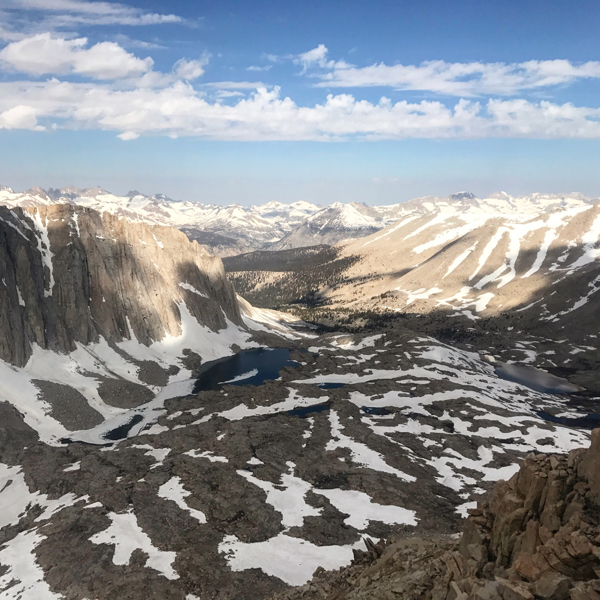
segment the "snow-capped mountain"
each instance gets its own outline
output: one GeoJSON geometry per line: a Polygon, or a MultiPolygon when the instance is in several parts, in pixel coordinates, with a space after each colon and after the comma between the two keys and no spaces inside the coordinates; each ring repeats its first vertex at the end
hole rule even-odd
{"type": "MultiPolygon", "coordinates": [[[[366,296],[394,287],[401,309],[428,297],[450,300],[434,289],[437,281],[451,292],[462,282],[471,287],[451,305],[435,305],[446,329],[463,317],[475,333],[492,295],[521,299],[508,307],[517,324],[526,295],[539,292],[525,281],[562,284],[562,292],[546,293],[543,340],[510,325],[510,349],[500,347],[503,331],[491,338],[483,327],[466,350],[385,320],[378,331],[317,333],[280,324],[285,316],[257,310],[235,295],[218,258],[209,255],[175,229],[154,224],[150,218],[172,218],[169,199],[132,194],[125,206],[132,220],[117,208],[99,213],[88,206],[109,195],[102,191],[35,191],[20,199],[31,206],[0,209],[0,597],[9,599],[142,600],[149,598],[259,600],[308,581],[317,568],[336,569],[351,562],[364,537],[384,539],[419,532],[453,534],[476,499],[498,479],[509,479],[528,451],[560,453],[586,445],[585,414],[562,397],[503,377],[477,350],[496,355],[516,351],[522,358],[543,347],[546,365],[585,363],[591,385],[597,380],[596,315],[585,313],[586,343],[572,343],[567,332],[548,340],[559,309],[568,317],[558,327],[596,300],[599,204],[509,218],[491,214],[413,212],[368,237],[326,250],[331,256],[354,248],[345,265],[357,295],[366,296]],[[255,364],[251,352],[267,356],[255,364]],[[407,279],[395,269],[408,268],[407,279]]],[[[311,220],[324,231],[361,232],[386,223],[376,208],[336,204],[311,220]]],[[[229,222],[246,219],[238,207],[222,210],[229,222]]],[[[259,219],[289,209],[271,205],[259,219]]],[[[313,261],[314,251],[293,251],[313,261]]],[[[560,379],[536,370],[545,381],[560,379]]]]}
{"type": "Polygon", "coordinates": [[[357,203],[344,204],[337,202],[324,208],[307,202],[290,203],[274,202],[247,207],[236,204],[225,206],[173,200],[162,194],[148,196],[134,190],[123,196],[117,196],[99,187],[82,189],[71,186],[56,190],[36,187],[19,194],[9,188],[0,186],[0,205],[11,207],[31,207],[55,204],[70,204],[84,206],[100,212],[107,212],[133,220],[176,227],[217,256],[228,256],[260,249],[276,250],[332,243],[367,236],[410,214],[431,214],[436,213],[504,215],[531,215],[563,208],[575,208],[589,205],[597,201],[578,193],[564,194],[534,194],[527,196],[514,197],[501,191],[482,200],[468,192],[461,192],[445,197],[425,197],[398,204],[383,206],[369,206],[357,203]]]}
{"type": "Polygon", "coordinates": [[[345,204],[337,202],[330,206],[322,209],[305,219],[280,240],[268,248],[272,250],[280,250],[325,244],[331,245],[343,240],[363,237],[379,230],[396,219],[392,217],[385,218],[380,212],[378,207],[370,207],[357,203],[345,204]]]}
{"type": "Polygon", "coordinates": [[[509,199],[511,204],[524,204],[523,213],[506,215],[488,211],[489,203],[470,198],[466,201],[474,204],[473,211],[462,211],[463,200],[459,201],[459,211],[451,204],[435,212],[414,212],[402,217],[386,229],[346,245],[339,252],[339,259],[353,260],[342,274],[336,274],[336,285],[323,293],[328,302],[346,306],[351,305],[357,310],[394,311],[400,313],[424,314],[443,313],[454,317],[463,316],[473,321],[510,314],[523,323],[527,322],[529,330],[550,331],[568,330],[571,337],[582,341],[598,332],[589,330],[588,324],[597,322],[600,294],[600,204],[574,198],[566,202],[561,197],[537,196],[525,199],[509,199]],[[537,214],[529,212],[533,203],[541,209],[537,214]],[[569,208],[554,208],[571,202],[577,205],[569,208]],[[355,284],[357,280],[366,282],[357,288],[355,284]]]}
{"type": "Polygon", "coordinates": [[[501,193],[483,200],[465,192],[448,198],[420,199],[401,205],[406,212],[385,229],[327,250],[319,250],[304,261],[311,268],[302,268],[302,261],[292,261],[291,251],[282,250],[277,268],[270,263],[261,264],[259,253],[247,256],[245,262],[228,260],[229,276],[241,294],[250,301],[266,307],[280,307],[288,305],[327,306],[342,311],[386,313],[404,315],[444,315],[472,322],[501,319],[502,327],[523,327],[547,337],[569,335],[570,339],[591,348],[600,332],[590,329],[589,324],[598,322],[600,306],[600,204],[579,194],[563,195],[536,194],[518,199],[501,193]]]}
{"type": "Polygon", "coordinates": [[[272,220],[280,220],[291,224],[300,222],[315,213],[320,208],[315,205],[308,202],[300,201],[290,204],[285,204],[280,202],[272,201],[265,204],[252,206],[250,210],[261,216],[265,219],[272,220]]]}
{"type": "Polygon", "coordinates": [[[100,212],[106,212],[132,220],[176,227],[218,255],[234,254],[259,248],[277,241],[308,216],[320,209],[316,206],[305,201],[288,204],[273,202],[258,206],[245,207],[235,204],[227,206],[209,205],[193,202],[173,200],[161,194],[147,196],[133,190],[125,196],[117,196],[99,188],[83,189],[68,187],[58,190],[35,187],[23,193],[16,193],[9,188],[0,189],[0,205],[11,207],[43,206],[53,204],[71,204],[88,207],[100,212]]]}
{"type": "Polygon", "coordinates": [[[509,215],[529,215],[561,209],[575,208],[589,205],[598,202],[600,198],[589,198],[580,193],[556,194],[535,193],[530,195],[520,196],[512,196],[504,192],[497,192],[486,198],[481,199],[469,192],[459,192],[446,197],[428,196],[411,200],[402,205],[394,205],[395,209],[400,211],[395,215],[406,214],[411,212],[430,213],[440,212],[449,213],[488,214],[509,215]]]}

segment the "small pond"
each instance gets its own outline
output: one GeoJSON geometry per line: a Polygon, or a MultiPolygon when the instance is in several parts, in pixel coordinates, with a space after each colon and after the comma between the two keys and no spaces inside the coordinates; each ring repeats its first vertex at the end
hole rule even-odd
{"type": "Polygon", "coordinates": [[[578,386],[570,383],[565,379],[551,374],[536,368],[529,366],[509,364],[505,364],[495,367],[495,371],[499,378],[526,386],[538,392],[552,394],[568,394],[577,392],[583,389],[578,386]]]}
{"type": "MultiPolygon", "coordinates": [[[[504,364],[495,367],[496,374],[502,379],[521,384],[535,391],[548,394],[573,394],[585,389],[570,383],[567,379],[553,375],[544,371],[530,366],[504,364]]],[[[545,411],[537,411],[537,415],[545,421],[572,427],[587,429],[593,429],[600,426],[600,413],[594,413],[573,417],[556,416],[545,411]]]]}
{"type": "Polygon", "coordinates": [[[328,403],[319,404],[296,408],[288,411],[287,414],[291,416],[298,416],[304,418],[310,415],[315,413],[319,413],[329,409],[330,407],[328,403]]]}
{"type": "Polygon", "coordinates": [[[536,414],[546,421],[568,426],[592,430],[600,426],[600,413],[591,413],[587,415],[583,415],[580,417],[562,417],[553,415],[544,411],[538,411],[536,414]]]}
{"type": "Polygon", "coordinates": [[[201,391],[218,389],[223,385],[260,385],[267,380],[274,380],[279,377],[279,373],[285,366],[298,366],[300,363],[290,360],[290,350],[283,348],[257,348],[243,351],[229,357],[206,364],[203,370],[199,375],[194,386],[192,393],[196,394],[201,391]]]}
{"type": "MultiPolygon", "coordinates": [[[[281,369],[287,366],[298,366],[299,363],[290,359],[290,350],[283,348],[259,348],[242,351],[232,356],[203,364],[201,370],[193,385],[192,393],[196,394],[205,390],[216,390],[225,385],[259,385],[268,380],[278,379],[281,369]]],[[[111,441],[115,441],[126,438],[134,426],[139,424],[143,419],[143,408],[128,420],[111,430],[102,434],[102,439],[111,441]]],[[[64,442],[72,441],[66,438],[64,442]]]]}
{"type": "Polygon", "coordinates": [[[372,407],[362,406],[361,409],[364,413],[371,415],[380,416],[385,416],[393,414],[391,411],[383,407],[372,407]]]}
{"type": "Polygon", "coordinates": [[[129,421],[110,431],[105,434],[104,438],[108,440],[114,441],[126,438],[130,430],[137,424],[142,421],[143,417],[139,414],[135,414],[129,421]]]}

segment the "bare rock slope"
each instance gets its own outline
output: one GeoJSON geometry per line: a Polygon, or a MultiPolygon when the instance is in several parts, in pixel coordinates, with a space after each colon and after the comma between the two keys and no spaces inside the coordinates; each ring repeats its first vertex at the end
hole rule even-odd
{"type": "Polygon", "coordinates": [[[593,431],[591,448],[573,450],[567,455],[529,454],[520,469],[510,480],[499,482],[487,499],[471,510],[459,540],[455,544],[449,539],[406,538],[395,542],[374,544],[366,539],[367,552],[356,552],[353,565],[333,573],[318,571],[311,582],[276,598],[288,600],[320,598],[334,600],[385,599],[424,600],[600,600],[600,428],[593,431]]]}
{"type": "Polygon", "coordinates": [[[600,288],[599,273],[600,204],[590,204],[580,207],[530,215],[526,213],[511,215],[443,212],[405,217],[383,231],[345,246],[341,255],[358,257],[346,273],[346,282],[334,288],[322,290],[328,301],[384,310],[420,312],[443,311],[453,316],[463,314],[473,320],[518,310],[526,320],[571,324],[596,313],[598,305],[594,296],[600,288]]]}

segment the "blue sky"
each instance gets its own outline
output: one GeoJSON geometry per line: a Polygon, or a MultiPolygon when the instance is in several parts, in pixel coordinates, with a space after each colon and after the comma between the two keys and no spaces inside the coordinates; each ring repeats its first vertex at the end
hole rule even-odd
{"type": "Polygon", "coordinates": [[[445,195],[465,188],[481,196],[501,189],[516,194],[537,191],[581,191],[589,195],[600,195],[600,66],[597,40],[600,2],[514,1],[313,2],[153,1],[121,3],[78,0],[1,0],[0,5],[0,182],[21,190],[36,184],[48,187],[100,185],[118,194],[133,189],[204,202],[249,204],[270,201],[358,201],[383,205],[429,194],[445,195]]]}

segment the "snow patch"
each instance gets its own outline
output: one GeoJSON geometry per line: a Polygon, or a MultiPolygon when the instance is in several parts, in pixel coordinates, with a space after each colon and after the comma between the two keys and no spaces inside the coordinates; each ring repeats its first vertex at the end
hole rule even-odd
{"type": "Polygon", "coordinates": [[[250,543],[245,543],[241,541],[234,535],[225,536],[218,548],[219,552],[224,554],[230,567],[234,571],[241,571],[249,569],[258,568],[268,575],[276,577],[288,584],[294,586],[302,585],[311,579],[316,568],[320,566],[327,570],[337,569],[350,563],[353,558],[352,550],[363,545],[362,541],[347,546],[317,546],[308,541],[281,533],[279,535],[262,542],[250,543]]]}
{"type": "Polygon", "coordinates": [[[158,495],[161,498],[173,501],[178,507],[187,512],[195,519],[204,524],[207,520],[205,514],[201,511],[189,507],[185,501],[185,498],[191,496],[191,492],[187,491],[183,486],[181,479],[175,475],[159,488],[158,495]]]}
{"type": "Polygon", "coordinates": [[[370,496],[362,492],[352,490],[330,489],[314,489],[313,492],[324,496],[341,512],[350,515],[344,520],[345,524],[361,531],[367,528],[370,521],[376,521],[388,524],[397,524],[418,525],[414,511],[392,505],[383,505],[373,502],[370,496]]]}
{"type": "Polygon", "coordinates": [[[141,529],[133,512],[119,513],[110,512],[107,516],[111,521],[111,525],[105,530],[100,532],[89,538],[92,543],[114,545],[115,549],[113,557],[113,563],[120,566],[129,564],[133,552],[137,549],[144,551],[148,556],[145,566],[159,572],[168,579],[173,580],[178,579],[179,575],[174,570],[172,565],[176,558],[176,552],[162,551],[154,546],[149,536],[141,529]]]}
{"type": "Polygon", "coordinates": [[[209,297],[208,295],[199,291],[194,287],[191,284],[183,282],[180,282],[179,285],[180,287],[197,295],[208,299],[209,297]]]}

